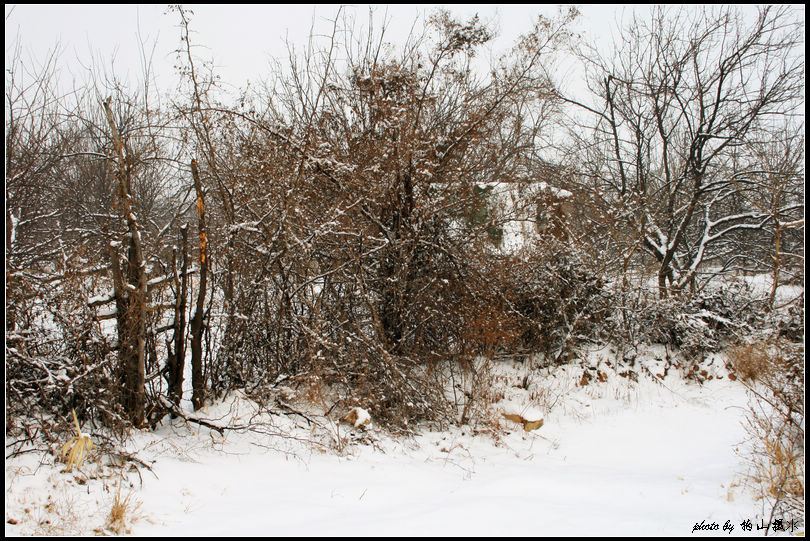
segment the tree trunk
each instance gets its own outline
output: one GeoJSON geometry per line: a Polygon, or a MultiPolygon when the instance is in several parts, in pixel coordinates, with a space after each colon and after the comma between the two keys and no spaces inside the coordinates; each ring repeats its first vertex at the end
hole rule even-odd
{"type": "Polygon", "coordinates": [[[176,267],[176,253],[174,260],[175,285],[177,293],[173,323],[173,337],[174,347],[172,351],[171,343],[167,343],[168,357],[167,363],[169,372],[168,377],[168,392],[170,401],[178,407],[182,398],[182,390],[185,361],[185,339],[186,313],[188,290],[188,255],[187,242],[188,230],[186,224],[181,228],[182,256],[182,264],[179,276],[176,267]]]}
{"type": "Polygon", "coordinates": [[[105,112],[112,135],[117,157],[117,171],[111,167],[113,174],[118,177],[121,209],[128,225],[129,235],[127,284],[123,283],[123,278],[117,252],[112,256],[113,272],[117,277],[116,305],[119,310],[118,317],[119,355],[123,372],[122,376],[123,388],[123,404],[132,423],[136,426],[142,426],[145,419],[145,364],[147,291],[146,262],[143,255],[140,233],[135,212],[132,205],[130,175],[131,171],[118,130],[114,121],[110,105],[111,97],[104,102],[105,112]]]}
{"type": "Polygon", "coordinates": [[[768,311],[773,311],[781,268],[781,236],[782,228],[778,219],[776,219],[775,230],[773,266],[773,281],[770,293],[767,307],[768,311]]]}
{"type": "Polygon", "coordinates": [[[200,279],[195,311],[191,321],[190,338],[192,374],[192,401],[195,411],[203,405],[205,394],[205,387],[202,362],[202,342],[204,305],[207,283],[207,237],[205,219],[203,191],[196,160],[192,160],[191,167],[197,198],[197,204],[199,221],[200,253],[200,279]]]}

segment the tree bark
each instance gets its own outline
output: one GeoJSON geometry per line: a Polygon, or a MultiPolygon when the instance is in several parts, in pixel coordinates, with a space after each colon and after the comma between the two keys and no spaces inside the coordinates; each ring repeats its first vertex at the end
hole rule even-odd
{"type": "Polygon", "coordinates": [[[203,405],[205,394],[205,387],[202,362],[202,343],[204,304],[206,294],[208,261],[207,256],[207,234],[206,230],[203,191],[196,160],[192,160],[191,169],[197,198],[198,224],[200,243],[200,279],[198,295],[196,301],[195,311],[191,321],[190,338],[192,374],[192,403],[195,410],[199,409],[203,405]]]}
{"type": "Polygon", "coordinates": [[[185,361],[185,340],[186,314],[188,291],[188,253],[187,244],[188,230],[185,224],[181,229],[182,261],[180,273],[178,274],[176,266],[176,252],[173,260],[174,280],[177,292],[173,325],[173,336],[174,348],[172,349],[171,343],[167,343],[168,357],[167,363],[168,367],[168,392],[170,401],[178,408],[182,397],[182,390],[185,361]]]}
{"type": "Polygon", "coordinates": [[[120,267],[119,257],[114,246],[112,257],[114,280],[117,284],[115,294],[118,311],[119,357],[122,364],[123,404],[131,422],[136,426],[143,426],[145,418],[145,361],[147,285],[146,270],[137,218],[132,205],[130,176],[131,172],[131,164],[128,160],[110,107],[111,97],[103,103],[117,155],[117,170],[111,168],[114,175],[118,178],[121,209],[128,226],[129,234],[127,283],[125,285],[120,267]]]}

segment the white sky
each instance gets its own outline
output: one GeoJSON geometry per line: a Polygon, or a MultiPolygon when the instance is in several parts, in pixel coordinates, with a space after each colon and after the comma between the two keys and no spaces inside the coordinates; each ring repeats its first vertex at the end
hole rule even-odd
{"type": "MultiPolygon", "coordinates": [[[[18,47],[26,69],[34,73],[58,45],[58,77],[64,91],[75,85],[81,87],[89,77],[90,69],[105,75],[112,73],[127,86],[140,85],[143,78],[143,42],[158,87],[162,93],[174,90],[177,84],[176,49],[181,46],[179,16],[165,5],[5,5],[6,67],[18,47]]],[[[331,31],[331,23],[339,9],[339,5],[234,5],[205,4],[184,6],[191,11],[192,44],[199,45],[195,52],[199,58],[214,61],[215,70],[226,87],[243,88],[248,80],[258,84],[271,73],[274,57],[286,65],[287,51],[286,40],[300,50],[305,46],[310,32],[325,34],[331,31]]],[[[500,35],[484,54],[496,59],[507,52],[518,36],[529,31],[538,14],[553,16],[559,11],[556,5],[509,4],[373,5],[376,28],[388,20],[387,41],[401,47],[417,18],[423,19],[440,6],[465,21],[477,13],[483,21],[493,21],[500,35]]],[[[573,30],[606,50],[612,41],[611,34],[623,18],[629,18],[634,12],[643,15],[649,11],[649,5],[578,5],[581,15],[573,30]]],[[[584,89],[581,72],[573,60],[560,57],[555,68],[555,79],[576,96],[584,89]]],[[[358,26],[367,27],[370,4],[344,6],[344,12],[356,18],[358,26]]],[[[749,17],[756,13],[756,7],[738,6],[749,17]]],[[[802,4],[798,9],[803,20],[804,8],[802,4]]]]}
{"type": "MultiPolygon", "coordinates": [[[[121,81],[136,84],[142,77],[140,42],[144,43],[149,54],[154,44],[152,63],[161,90],[171,89],[175,83],[175,51],[180,45],[179,16],[162,5],[7,5],[5,9],[6,64],[13,53],[18,38],[27,68],[36,69],[59,44],[59,77],[63,84],[84,80],[91,66],[113,71],[121,81]]],[[[191,21],[193,43],[206,46],[195,51],[202,58],[213,59],[218,73],[227,84],[240,88],[249,80],[258,81],[270,71],[270,58],[286,59],[285,38],[297,47],[304,47],[311,30],[324,33],[331,29],[329,21],[338,12],[338,5],[185,5],[194,12],[191,21]]],[[[490,54],[495,58],[506,52],[520,34],[529,31],[537,14],[552,16],[558,11],[556,6],[523,4],[517,5],[468,4],[458,5],[375,5],[375,27],[386,17],[389,22],[388,40],[397,45],[402,44],[417,17],[425,17],[438,7],[444,7],[464,21],[476,13],[485,21],[495,21],[500,37],[492,43],[490,54]]],[[[582,16],[576,30],[604,40],[610,33],[610,25],[618,16],[615,6],[580,6],[582,16]]],[[[363,26],[367,25],[369,5],[354,5],[343,8],[363,26]]]]}

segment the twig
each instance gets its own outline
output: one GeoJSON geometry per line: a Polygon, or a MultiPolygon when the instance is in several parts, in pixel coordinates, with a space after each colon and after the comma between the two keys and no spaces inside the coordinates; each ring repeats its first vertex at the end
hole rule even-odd
{"type": "Polygon", "coordinates": [[[159,397],[161,404],[165,407],[172,413],[182,418],[186,421],[200,425],[216,431],[221,435],[224,435],[224,431],[228,429],[234,430],[236,427],[221,427],[204,420],[197,418],[188,416],[183,412],[174,404],[169,401],[164,397],[159,397]]]}
{"type": "Polygon", "coordinates": [[[280,399],[276,399],[277,405],[290,414],[301,416],[303,418],[311,425],[322,426],[318,422],[314,420],[302,412],[294,408],[280,399]]]}

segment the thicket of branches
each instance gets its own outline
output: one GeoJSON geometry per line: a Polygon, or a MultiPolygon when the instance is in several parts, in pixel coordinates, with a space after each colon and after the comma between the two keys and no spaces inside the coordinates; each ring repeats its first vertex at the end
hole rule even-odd
{"type": "Polygon", "coordinates": [[[746,30],[729,16],[693,20],[687,35],[667,13],[657,13],[649,27],[636,21],[613,65],[592,56],[596,104],[576,103],[590,115],[567,167],[550,167],[540,146],[568,99],[552,83],[547,67],[570,41],[574,10],[537,23],[486,76],[474,69],[476,55],[494,34],[476,18],[462,23],[439,11],[400,51],[387,48],[381,33],[371,30],[361,38],[339,17],[320,48],[311,43],[258,92],[240,95],[235,104],[225,104],[210,67],[196,56],[190,12],[176,8],[183,39],[178,54],[183,84],[172,100],[157,100],[149,86],[133,92],[110,79],[67,95],[57,94],[51,63],[35,75],[23,70],[19,53],[6,66],[6,418],[13,431],[65,420],[71,412],[108,427],[154,425],[189,397],[195,409],[234,388],[260,393],[281,381],[329,389],[329,409],[364,406],[382,423],[400,427],[424,419],[456,421],[463,406],[447,396],[447,380],[458,369],[473,370],[475,358],[517,352],[543,354],[548,362],[567,362],[579,341],[606,337],[619,320],[629,334],[644,326],[644,310],[627,301],[634,293],[608,284],[653,261],[660,295],[698,304],[705,276],[729,272],[745,260],[772,272],[776,283],[795,272],[803,255],[803,131],[793,117],[804,70],[795,50],[800,38],[781,10],[764,9],[754,27],[746,30]],[[516,252],[497,246],[510,223],[527,216],[494,204],[491,186],[531,187],[542,182],[571,190],[565,212],[548,198],[529,198],[536,227],[524,249],[516,252]],[[189,361],[192,395],[182,396],[189,361]],[[775,128],[775,114],[792,118],[775,128]]]}
{"type": "Polygon", "coordinates": [[[585,48],[579,52],[585,62],[592,97],[585,99],[562,97],[577,109],[573,164],[580,170],[579,185],[587,209],[580,223],[593,227],[587,233],[601,239],[592,249],[595,256],[612,260],[614,269],[624,272],[640,264],[655,271],[660,297],[700,291],[713,277],[736,270],[773,272],[775,289],[783,272],[801,278],[803,266],[804,188],[804,91],[803,24],[788,7],[764,7],[753,22],[728,9],[691,10],[656,7],[648,18],[633,17],[619,35],[617,48],[606,52],[585,48]]]}

